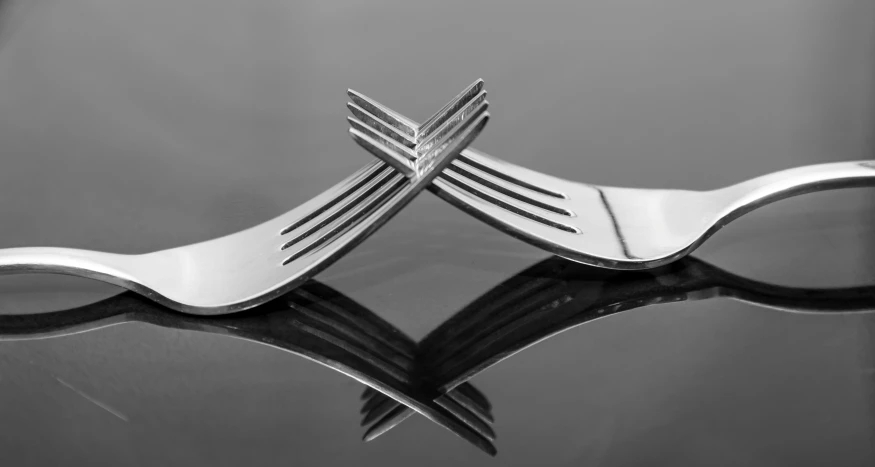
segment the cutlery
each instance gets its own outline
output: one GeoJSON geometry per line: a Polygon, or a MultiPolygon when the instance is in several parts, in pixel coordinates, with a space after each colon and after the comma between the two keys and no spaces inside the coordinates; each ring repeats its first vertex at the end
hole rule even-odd
{"type": "MultiPolygon", "coordinates": [[[[687,255],[729,222],[757,208],[787,198],[808,193],[852,187],[875,186],[875,161],[849,161],[797,167],[769,174],[711,191],[648,189],[600,186],[567,180],[520,167],[468,147],[428,186],[432,192],[455,206],[504,232],[558,256],[594,266],[613,269],[647,269],[667,264],[687,255]]],[[[417,142],[420,134],[431,125],[431,118],[421,125],[365,96],[351,91],[351,109],[356,118],[350,118],[351,127],[401,151],[417,142]]]]}
{"type": "Polygon", "coordinates": [[[478,136],[488,120],[487,103],[481,94],[476,101],[462,99],[470,96],[463,95],[449,103],[431,119],[434,123],[428,136],[409,151],[417,155],[415,161],[402,164],[400,155],[364,134],[352,130],[352,137],[371,152],[394,161],[391,165],[380,162],[373,163],[292,211],[257,226],[213,240],[141,255],[129,255],[65,248],[45,247],[0,249],[0,274],[53,273],[88,277],[121,286],[181,312],[204,315],[232,313],[264,303],[294,288],[327,267],[375,231],[415,197],[459,152],[478,136]]]}

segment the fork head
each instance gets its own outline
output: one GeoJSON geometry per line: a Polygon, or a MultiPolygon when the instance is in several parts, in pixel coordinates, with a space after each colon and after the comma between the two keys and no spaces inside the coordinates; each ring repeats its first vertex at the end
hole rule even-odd
{"type": "Polygon", "coordinates": [[[477,80],[421,125],[417,124],[353,90],[347,91],[351,101],[348,106],[353,116],[348,118],[351,127],[350,134],[357,143],[376,156],[418,182],[428,182],[449,164],[471,141],[464,141],[465,135],[455,129],[469,120],[475,127],[488,119],[486,95],[483,80],[477,80]],[[447,151],[452,145],[459,150],[447,151]],[[462,144],[455,143],[462,138],[462,144]]]}
{"type": "MultiPolygon", "coordinates": [[[[91,276],[127,287],[180,311],[197,314],[220,314],[243,310],[275,298],[299,285],[328,266],[369,236],[407,204],[483,130],[489,118],[482,81],[478,81],[444,108],[425,131],[411,128],[403,119],[394,119],[388,114],[380,116],[394,123],[390,137],[359,130],[368,126],[353,118],[352,137],[362,146],[385,161],[372,163],[334,187],[282,216],[242,232],[206,242],[130,258],[106,257],[112,267],[110,273],[100,272],[91,276]]],[[[359,94],[351,91],[351,108],[355,115],[365,111],[356,106],[359,94]]]]}
{"type": "MultiPolygon", "coordinates": [[[[723,193],[619,188],[579,183],[533,171],[487,155],[468,147],[432,183],[430,190],[452,204],[509,234],[557,255],[582,263],[612,269],[646,269],[669,263],[687,254],[722,225],[721,221],[727,218],[723,193]]],[[[354,94],[352,112],[358,118],[349,120],[354,129],[394,146],[408,157],[417,157],[416,147],[447,120],[446,115],[462,108],[452,103],[420,125],[366,96],[354,94]]],[[[481,91],[473,86],[459,97],[460,101],[476,102],[481,91]]]]}

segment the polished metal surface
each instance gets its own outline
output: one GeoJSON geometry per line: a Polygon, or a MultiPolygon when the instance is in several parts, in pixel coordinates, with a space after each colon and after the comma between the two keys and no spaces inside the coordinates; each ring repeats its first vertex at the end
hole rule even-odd
{"type": "MultiPolygon", "coordinates": [[[[299,285],[328,266],[380,227],[408,203],[481,132],[489,118],[481,79],[441,109],[432,119],[435,124],[421,134],[422,139],[415,147],[416,163],[372,163],[311,200],[279,217],[243,231],[205,242],[139,255],[124,255],[66,248],[36,247],[0,249],[0,274],[53,273],[88,277],[124,287],[179,311],[205,315],[237,312],[268,301],[299,285]],[[473,89],[478,91],[469,96],[467,92],[473,89]]],[[[371,152],[391,160],[402,160],[400,155],[355,130],[351,130],[353,137],[371,152]]]]}
{"type": "Polygon", "coordinates": [[[208,318],[175,313],[130,292],[86,306],[48,313],[0,316],[0,341],[30,340],[63,337],[126,323],[145,323],[168,328],[205,332],[250,340],[296,354],[340,372],[368,386],[363,393],[362,425],[368,427],[363,439],[371,441],[395,427],[416,412],[459,435],[487,453],[495,456],[492,408],[487,396],[467,382],[473,377],[529,347],[578,326],[619,312],[666,303],[727,297],[768,309],[802,313],[842,314],[875,311],[875,285],[824,289],[781,286],[743,278],[693,258],[645,272],[610,273],[556,257],[540,262],[493,288],[444,322],[418,343],[365,307],[320,282],[309,282],[272,303],[251,309],[243,316],[208,318]]]}
{"type": "MultiPolygon", "coordinates": [[[[137,295],[126,293],[92,304],[72,309],[34,315],[0,315],[0,341],[29,340],[62,337],[126,323],[144,323],[167,328],[210,333],[257,342],[295,354],[344,374],[421,413],[427,418],[457,434],[491,455],[497,453],[489,439],[470,427],[468,422],[429,399],[415,376],[414,356],[409,338],[365,308],[332,289],[317,282],[309,282],[273,303],[252,310],[245,316],[206,318],[175,313],[137,295]]],[[[469,386],[463,386],[462,391],[473,391],[469,386]]]]}
{"type": "MultiPolygon", "coordinates": [[[[478,76],[489,82],[490,128],[473,146],[514,165],[576,181],[655,189],[710,190],[792,167],[875,158],[875,2],[859,0],[618,1],[467,2],[211,0],[0,0],[0,247],[47,245],[138,255],[224,236],[278,217],[374,160],[343,132],[350,86],[421,122],[478,76]]],[[[524,348],[467,381],[489,399],[479,412],[492,414],[498,454],[493,458],[423,416],[413,416],[372,442],[362,442],[362,384],[346,374],[259,341],[134,322],[56,338],[0,342],[0,466],[30,467],[77,465],[227,467],[244,465],[524,467],[633,466],[867,467],[875,464],[875,313],[788,313],[733,299],[719,297],[648,305],[592,321],[524,348]]],[[[418,196],[392,220],[314,279],[360,304],[417,342],[483,295],[549,256],[428,194],[418,196]]],[[[862,188],[800,195],[756,210],[730,223],[673,268],[697,260],[746,279],[798,289],[842,289],[875,285],[875,188],[862,188]]],[[[42,314],[97,302],[126,291],[99,281],[61,275],[0,275],[0,315],[42,314]]],[[[513,326],[515,336],[444,367],[449,378],[497,352],[550,333],[549,320],[539,316],[534,326],[513,326]]],[[[601,270],[568,292],[601,284],[608,297],[612,270],[601,270]]],[[[339,332],[324,333],[347,343],[366,341],[339,332]]],[[[381,326],[365,333],[382,341],[381,326]]],[[[253,318],[250,309],[227,319],[253,318]]]]}
{"type": "MultiPolygon", "coordinates": [[[[554,254],[589,265],[615,269],[644,269],[664,265],[683,257],[698,248],[705,240],[731,221],[762,206],[793,196],[836,189],[875,186],[875,161],[850,161],[799,167],[764,175],[717,190],[703,191],[639,189],[601,186],[571,181],[526,169],[472,149],[467,149],[434,182],[433,192],[466,212],[518,238],[554,254]]],[[[375,101],[362,97],[371,113],[358,109],[372,126],[365,128],[361,121],[351,120],[353,130],[359,134],[364,131],[400,152],[405,150],[403,136],[394,128],[397,121],[405,121],[411,135],[417,124],[375,101]]]]}
{"type": "MultiPolygon", "coordinates": [[[[424,337],[418,346],[420,371],[441,394],[454,395],[455,389],[480,373],[531,346],[583,324],[621,312],[649,306],[683,301],[729,298],[746,302],[762,308],[787,312],[837,314],[875,311],[875,285],[826,289],[779,286],[741,277],[694,258],[687,258],[670,265],[642,272],[637,271],[609,273],[553,256],[521,272],[476,299],[424,337]]],[[[371,441],[401,423],[415,412],[374,393],[370,398],[369,412],[376,412],[375,406],[381,408],[380,413],[366,420],[373,424],[364,437],[371,441]]],[[[491,422],[491,413],[480,410],[480,420],[491,422]]],[[[435,399],[441,403],[454,397],[435,399]]]]}

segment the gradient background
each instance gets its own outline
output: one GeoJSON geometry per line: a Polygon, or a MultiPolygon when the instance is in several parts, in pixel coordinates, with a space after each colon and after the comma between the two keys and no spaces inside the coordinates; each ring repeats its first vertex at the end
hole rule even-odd
{"type": "MultiPolygon", "coordinates": [[[[875,158],[875,2],[868,0],[465,1],[95,0],[0,0],[0,246],[65,246],[134,254],[194,242],[237,231],[281,214],[344,178],[369,159],[346,135],[345,91],[349,86],[421,121],[477,77],[486,80],[493,120],[474,146],[491,154],[543,172],[604,185],[697,189],[715,188],[774,170],[818,162],[875,158]]],[[[340,374],[276,350],[231,339],[133,324],[54,340],[0,343],[0,465],[377,465],[874,465],[875,456],[875,315],[831,317],[779,314],[723,299],[649,307],[585,326],[529,349],[472,380],[494,403],[499,456],[492,460],[439,427],[417,416],[373,443],[360,443],[358,383],[340,374]],[[59,379],[126,415],[123,422],[59,383],[59,379]]],[[[382,230],[318,277],[418,338],[495,284],[547,256],[424,193],[382,230]],[[476,251],[501,252],[486,262],[476,251]]],[[[856,189],[791,199],[755,212],[724,229],[696,253],[698,257],[746,277],[797,286],[843,286],[875,283],[875,190],[856,189]]],[[[0,313],[37,312],[83,304],[118,292],[118,288],[82,279],[46,276],[0,277],[0,313]]]]}

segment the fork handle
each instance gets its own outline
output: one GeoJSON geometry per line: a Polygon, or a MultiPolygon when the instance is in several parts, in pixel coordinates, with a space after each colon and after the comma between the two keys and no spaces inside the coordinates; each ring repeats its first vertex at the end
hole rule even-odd
{"type": "Polygon", "coordinates": [[[90,278],[118,285],[129,289],[136,283],[131,274],[131,264],[132,255],[125,255],[76,249],[49,247],[28,247],[19,248],[0,249],[0,275],[38,273],[63,274],[90,278]]]}
{"type": "Polygon", "coordinates": [[[723,218],[725,223],[757,208],[787,198],[808,193],[855,187],[875,186],[875,161],[855,161],[812,165],[784,170],[765,175],[717,190],[713,192],[726,203],[723,218]]]}

